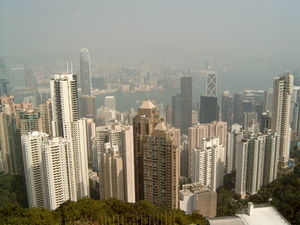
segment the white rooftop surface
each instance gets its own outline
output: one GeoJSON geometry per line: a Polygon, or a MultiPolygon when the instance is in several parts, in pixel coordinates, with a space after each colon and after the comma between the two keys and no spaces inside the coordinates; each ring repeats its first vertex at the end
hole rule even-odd
{"type": "Polygon", "coordinates": [[[237,214],[236,217],[219,217],[209,219],[209,221],[210,225],[291,225],[275,208],[268,206],[264,207],[257,207],[252,209],[252,213],[250,217],[247,213],[243,214],[237,214]]]}
{"type": "Polygon", "coordinates": [[[218,218],[210,219],[209,220],[210,225],[244,225],[244,224],[241,219],[242,218],[236,217],[218,217],[220,218],[216,217],[218,218]]]}
{"type": "Polygon", "coordinates": [[[237,215],[243,219],[241,220],[245,220],[247,225],[290,225],[290,223],[286,221],[284,217],[280,214],[277,211],[277,210],[272,207],[256,207],[258,208],[254,208],[251,216],[250,216],[247,214],[239,214],[237,215]]]}

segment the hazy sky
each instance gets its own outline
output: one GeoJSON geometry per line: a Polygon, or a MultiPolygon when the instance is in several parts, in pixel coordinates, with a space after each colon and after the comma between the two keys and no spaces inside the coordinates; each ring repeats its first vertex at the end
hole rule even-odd
{"type": "Polygon", "coordinates": [[[96,57],[167,56],[198,56],[236,54],[252,54],[277,56],[282,54],[300,56],[300,0],[294,0],[146,0],[47,0],[0,0],[0,56],[4,57],[12,62],[25,63],[44,62],[48,60],[63,60],[67,58],[78,59],[80,47],[87,47],[96,57]]]}

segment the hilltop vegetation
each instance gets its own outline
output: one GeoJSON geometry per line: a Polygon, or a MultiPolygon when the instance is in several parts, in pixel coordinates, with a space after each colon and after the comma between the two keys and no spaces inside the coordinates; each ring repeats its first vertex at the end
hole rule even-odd
{"type": "Polygon", "coordinates": [[[258,193],[244,200],[239,199],[237,195],[234,194],[232,183],[233,175],[229,175],[225,176],[225,184],[223,188],[218,189],[218,199],[217,216],[231,216],[238,212],[242,208],[246,206],[249,201],[253,202],[255,204],[271,203],[291,224],[300,224],[300,153],[296,151],[293,155],[297,163],[292,172],[284,174],[284,175],[260,190],[258,193]]]}
{"type": "Polygon", "coordinates": [[[73,224],[106,225],[120,224],[124,225],[133,224],[154,225],[167,224],[176,224],[181,225],[192,224],[207,225],[208,221],[199,214],[187,215],[182,210],[172,210],[153,206],[151,203],[144,201],[137,203],[125,203],[115,199],[105,200],[107,201],[93,200],[89,198],[79,200],[78,202],[67,202],[60,206],[57,210],[53,211],[35,208],[22,208],[16,204],[4,207],[0,209],[0,224],[37,225],[55,225],[64,224],[69,225],[73,224]]]}
{"type": "Polygon", "coordinates": [[[22,206],[24,207],[28,207],[26,189],[25,181],[24,177],[15,175],[10,175],[2,173],[0,173],[0,207],[4,207],[9,205],[13,203],[18,203],[22,206]]]}

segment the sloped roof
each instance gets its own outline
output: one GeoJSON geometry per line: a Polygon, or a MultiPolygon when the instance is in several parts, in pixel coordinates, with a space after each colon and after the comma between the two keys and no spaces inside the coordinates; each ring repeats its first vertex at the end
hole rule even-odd
{"type": "Polygon", "coordinates": [[[155,130],[163,130],[161,131],[167,130],[167,128],[165,124],[163,123],[165,122],[161,122],[159,123],[158,123],[154,129],[155,130]]]}
{"type": "Polygon", "coordinates": [[[142,106],[141,104],[140,108],[145,109],[151,109],[155,108],[155,105],[149,100],[145,100],[144,102],[143,100],[142,106]]]}

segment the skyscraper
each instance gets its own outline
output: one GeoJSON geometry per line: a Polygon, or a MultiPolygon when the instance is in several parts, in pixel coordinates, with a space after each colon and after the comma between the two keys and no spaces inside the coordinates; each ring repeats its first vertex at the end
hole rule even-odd
{"type": "Polygon", "coordinates": [[[185,77],[181,77],[180,83],[181,87],[180,92],[180,96],[181,106],[180,104],[181,112],[181,124],[180,128],[182,133],[187,135],[188,129],[192,124],[192,77],[188,76],[183,76],[185,77]]]}
{"type": "Polygon", "coordinates": [[[75,169],[75,173],[77,190],[77,198],[79,199],[85,197],[90,196],[89,188],[88,165],[88,154],[87,131],[87,122],[85,119],[81,119],[74,122],[72,135],[73,145],[72,143],[74,161],[75,169]]]}
{"type": "Polygon", "coordinates": [[[177,93],[176,95],[172,96],[172,126],[176,127],[177,128],[181,128],[181,98],[180,94],[177,93]]]}
{"type": "Polygon", "coordinates": [[[50,88],[52,103],[52,122],[53,136],[68,138],[71,138],[72,134],[72,122],[77,121],[79,117],[78,100],[77,80],[77,76],[73,74],[62,74],[58,75],[54,75],[54,78],[50,80],[50,88]]]}
{"type": "Polygon", "coordinates": [[[214,121],[218,121],[219,119],[219,109],[218,105],[217,98],[216,96],[201,96],[200,99],[200,107],[199,122],[202,123],[210,123],[214,121]]]}
{"type": "Polygon", "coordinates": [[[40,126],[40,130],[45,133],[49,134],[50,137],[52,137],[52,103],[51,99],[49,99],[44,103],[39,105],[40,118],[41,118],[40,126]]]}
{"type": "Polygon", "coordinates": [[[104,106],[112,110],[116,110],[116,100],[114,96],[105,96],[104,102],[104,106]]]}
{"type": "Polygon", "coordinates": [[[228,91],[224,91],[222,96],[221,111],[221,120],[227,122],[229,128],[232,124],[233,122],[233,98],[228,91]]]}
{"type": "Polygon", "coordinates": [[[18,114],[18,128],[21,136],[24,135],[26,135],[31,132],[36,131],[40,131],[40,124],[41,120],[40,119],[40,115],[38,111],[36,110],[29,110],[25,111],[19,111],[18,114]]]}
{"type": "Polygon", "coordinates": [[[96,128],[96,141],[98,161],[98,173],[100,181],[100,199],[106,199],[114,197],[127,202],[135,202],[134,158],[133,137],[133,127],[128,125],[123,125],[117,122],[112,122],[106,126],[100,126],[96,128]],[[114,194],[111,190],[115,187],[118,191],[114,194]],[[118,176],[122,182],[115,180],[118,176]]]}
{"type": "Polygon", "coordinates": [[[91,95],[91,70],[90,57],[89,52],[87,48],[82,48],[80,52],[80,79],[81,95],[91,95]]]}
{"type": "Polygon", "coordinates": [[[84,120],[78,120],[79,116],[78,103],[77,76],[73,74],[63,74],[59,75],[54,75],[54,78],[50,80],[50,88],[52,103],[52,121],[53,137],[62,137],[68,140],[70,145],[67,152],[67,156],[68,172],[70,199],[74,201],[78,199],[89,195],[88,166],[87,152],[86,121],[84,120]]]}
{"type": "Polygon", "coordinates": [[[44,133],[35,131],[26,135],[22,136],[22,148],[24,163],[26,183],[29,207],[36,207],[45,208],[53,210],[60,206],[61,204],[70,199],[69,186],[69,182],[67,168],[66,156],[69,145],[67,141],[61,137],[57,137],[52,140],[49,140],[49,135],[44,133]]]}
{"type": "Polygon", "coordinates": [[[279,77],[274,78],[274,84],[273,89],[274,101],[273,107],[272,130],[277,132],[280,137],[280,154],[279,159],[281,163],[285,164],[288,162],[289,158],[290,139],[291,133],[290,125],[291,103],[291,99],[293,88],[293,75],[286,73],[279,77]]]}
{"type": "Polygon", "coordinates": [[[269,130],[267,134],[260,134],[256,135],[252,133],[244,132],[243,137],[237,142],[236,161],[236,180],[235,189],[236,193],[244,197],[247,193],[252,195],[258,192],[263,185],[267,185],[273,181],[277,178],[277,173],[279,154],[279,136],[269,130]]]}
{"type": "Polygon", "coordinates": [[[216,98],[217,94],[217,77],[215,72],[210,69],[212,68],[208,68],[208,70],[206,72],[206,95],[209,96],[215,96],[216,98]]]}
{"type": "Polygon", "coordinates": [[[242,139],[238,144],[238,148],[236,160],[237,160],[236,175],[236,184],[235,189],[236,193],[244,197],[246,193],[253,194],[257,193],[263,184],[264,166],[265,138],[265,136],[252,136],[252,135],[248,138],[242,139]]]}
{"type": "Polygon", "coordinates": [[[263,114],[262,112],[260,126],[260,131],[261,133],[265,133],[273,127],[271,127],[272,123],[272,117],[270,112],[264,112],[263,114]]]}
{"type": "Polygon", "coordinates": [[[96,116],[95,101],[95,96],[81,95],[80,98],[80,115],[81,117],[90,118],[94,118],[96,116]]]}
{"type": "Polygon", "coordinates": [[[237,124],[233,124],[231,127],[231,131],[227,133],[227,142],[226,161],[226,172],[229,173],[230,173],[236,170],[236,163],[237,145],[238,143],[243,136],[242,129],[241,125],[237,124]]]}
{"type": "Polygon", "coordinates": [[[145,100],[139,108],[138,113],[134,118],[133,122],[134,144],[134,155],[135,177],[135,181],[136,201],[144,200],[144,154],[146,141],[148,137],[150,137],[153,131],[156,126],[160,121],[158,108],[149,100],[145,100]]]}
{"type": "Polygon", "coordinates": [[[273,133],[269,131],[266,137],[265,153],[264,160],[264,170],[263,185],[266,185],[274,181],[277,177],[278,166],[279,158],[279,145],[280,139],[278,134],[277,133],[273,133]]]}
{"type": "Polygon", "coordinates": [[[144,171],[143,177],[144,189],[144,199],[149,201],[158,206],[166,206],[170,208],[178,208],[179,176],[179,155],[180,135],[180,131],[175,128],[167,128],[164,122],[160,122],[155,127],[150,137],[148,137],[144,146],[144,163],[143,167],[144,171]]]}
{"type": "Polygon", "coordinates": [[[101,186],[100,191],[100,199],[104,199],[115,198],[125,202],[124,178],[123,167],[123,162],[122,158],[119,153],[118,145],[111,145],[111,143],[105,143],[105,148],[101,151],[103,151],[100,156],[100,162],[101,160],[100,169],[101,174],[100,177],[100,182],[103,182],[99,185],[101,186]]]}
{"type": "Polygon", "coordinates": [[[6,79],[0,77],[0,96],[8,96],[8,83],[6,79]]]}
{"type": "Polygon", "coordinates": [[[204,148],[204,145],[205,139],[219,138],[218,143],[224,147],[224,149],[226,149],[227,143],[227,123],[222,121],[216,121],[212,123],[202,124],[193,125],[193,126],[189,128],[188,140],[188,144],[189,148],[188,155],[189,160],[188,167],[188,174],[190,178],[191,176],[191,170],[192,158],[193,150],[197,148],[204,148]]]}
{"type": "Polygon", "coordinates": [[[16,174],[20,175],[23,174],[22,157],[20,138],[19,131],[18,133],[16,119],[14,115],[10,113],[6,112],[0,112],[0,148],[1,152],[0,163],[0,167],[4,173],[12,174],[16,175],[16,174]]]}
{"type": "Polygon", "coordinates": [[[191,164],[192,165],[191,174],[192,182],[195,183],[199,182],[202,185],[207,185],[211,186],[212,190],[215,191],[219,187],[223,185],[223,180],[225,161],[225,148],[219,144],[219,138],[214,138],[212,139],[207,139],[203,141],[203,146],[193,149],[192,153],[192,157],[191,164]]]}
{"type": "Polygon", "coordinates": [[[37,87],[37,80],[33,73],[33,70],[29,68],[26,65],[25,70],[25,88],[32,89],[37,87]]]}
{"type": "Polygon", "coordinates": [[[241,93],[235,93],[233,97],[233,123],[237,123],[241,125],[242,125],[243,119],[243,115],[241,99],[242,97],[241,93]]]}
{"type": "Polygon", "coordinates": [[[264,93],[263,109],[264,113],[265,112],[269,111],[271,113],[273,109],[273,90],[271,89],[267,90],[265,90],[264,93]]]}

